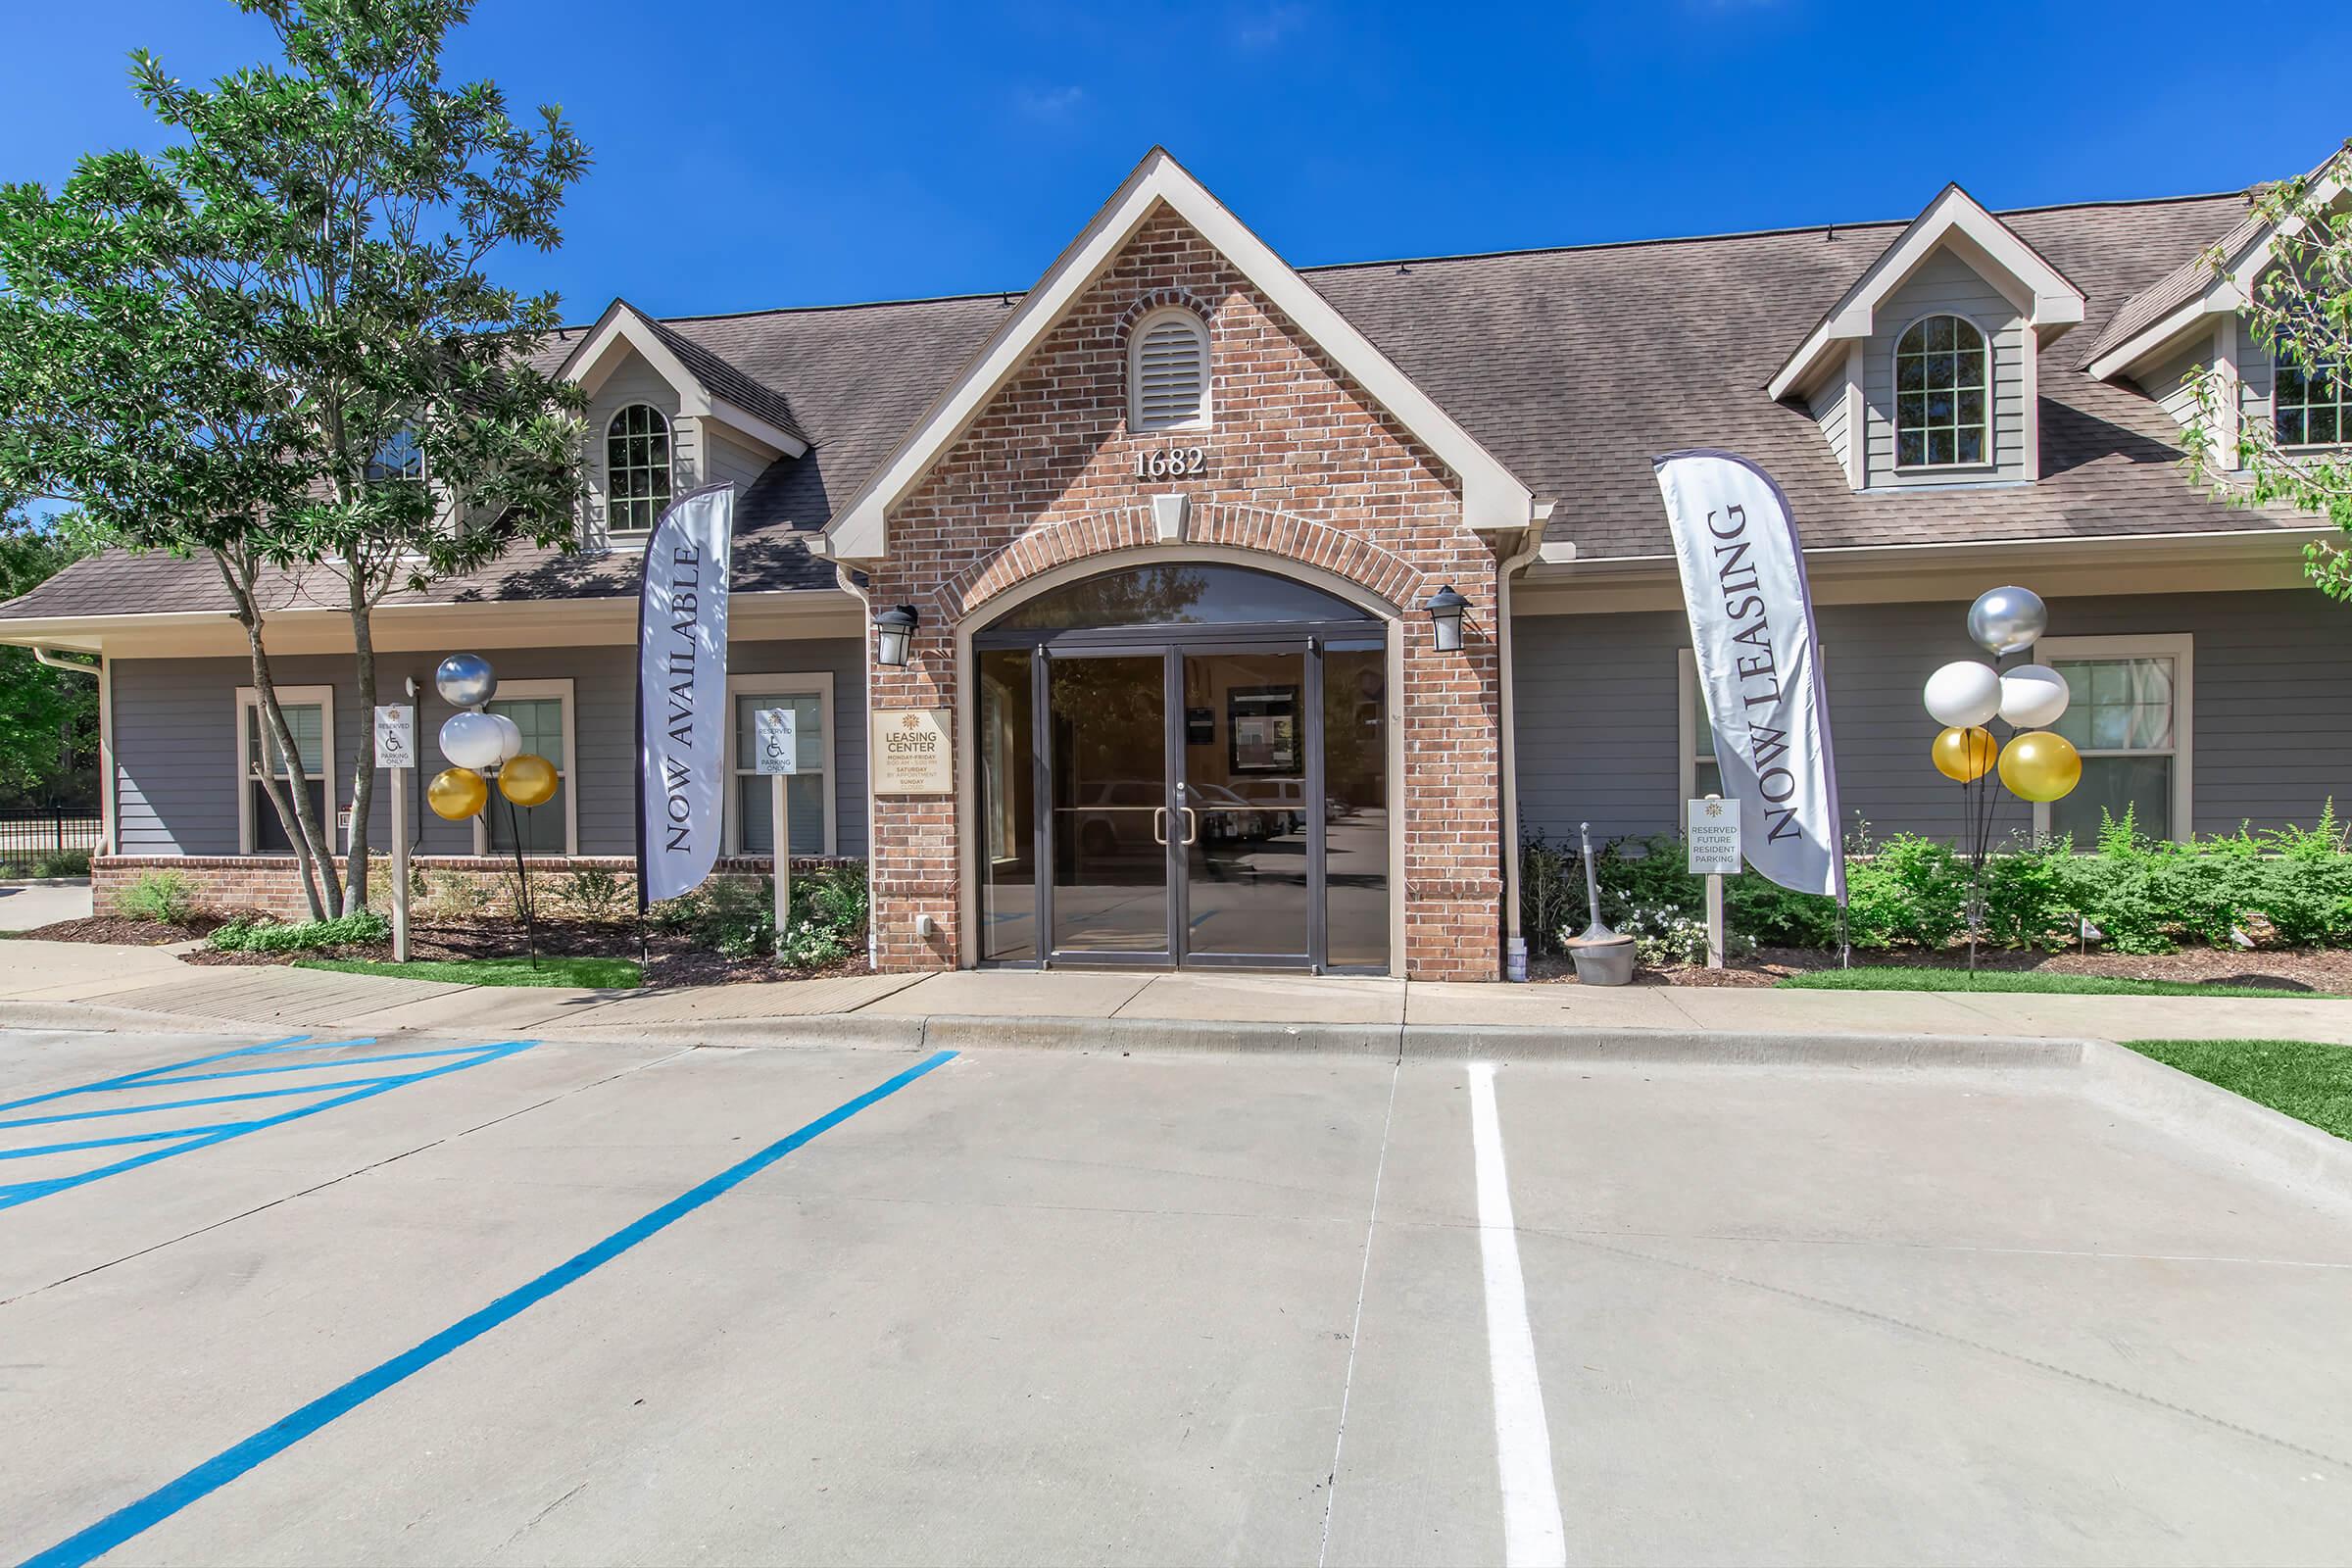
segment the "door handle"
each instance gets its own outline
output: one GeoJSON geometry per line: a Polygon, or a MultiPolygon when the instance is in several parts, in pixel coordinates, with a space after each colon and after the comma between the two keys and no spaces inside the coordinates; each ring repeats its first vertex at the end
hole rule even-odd
{"type": "Polygon", "coordinates": [[[1198,819],[1196,810],[1189,807],[1178,807],[1186,820],[1186,834],[1181,842],[1185,846],[1189,847],[1195,844],[1198,838],[1198,819]]]}
{"type": "Polygon", "coordinates": [[[1163,807],[1153,808],[1153,836],[1156,843],[1164,847],[1168,844],[1167,829],[1168,809],[1163,807]]]}

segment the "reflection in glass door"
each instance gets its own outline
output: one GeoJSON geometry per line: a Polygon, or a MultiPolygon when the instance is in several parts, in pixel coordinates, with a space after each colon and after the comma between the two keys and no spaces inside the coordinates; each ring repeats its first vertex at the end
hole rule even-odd
{"type": "Polygon", "coordinates": [[[1052,655],[1047,662],[1047,707],[1050,741],[1052,877],[1050,887],[1052,951],[1055,960],[1109,957],[1127,961],[1170,958],[1169,811],[1164,653],[1147,654],[1052,655]]]}
{"type": "Polygon", "coordinates": [[[1186,959],[1305,966],[1311,950],[1311,828],[1307,653],[1300,649],[1188,653],[1183,660],[1183,760],[1177,797],[1184,854],[1181,952],[1186,959]]]}

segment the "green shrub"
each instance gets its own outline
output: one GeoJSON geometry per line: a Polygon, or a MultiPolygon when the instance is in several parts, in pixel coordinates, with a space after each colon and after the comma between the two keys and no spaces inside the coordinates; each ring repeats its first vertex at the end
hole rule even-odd
{"type": "Polygon", "coordinates": [[[601,867],[586,867],[560,880],[557,885],[557,897],[586,919],[603,922],[620,919],[626,911],[634,891],[630,882],[612,870],[601,867]]]}
{"type": "Polygon", "coordinates": [[[2074,853],[2068,836],[2033,838],[2022,834],[2008,849],[1986,858],[1982,886],[1984,936],[1995,946],[2058,950],[2072,943],[2078,934],[2079,911],[2072,890],[2074,853]]]}
{"type": "Polygon", "coordinates": [[[276,952],[306,951],[380,943],[390,938],[390,922],[382,913],[365,907],[349,915],[325,920],[282,923],[263,919],[232,922],[214,931],[206,940],[217,951],[276,952]]]}
{"type": "Polygon", "coordinates": [[[37,877],[52,878],[87,877],[91,872],[91,851],[74,849],[45,853],[33,861],[31,874],[37,877]]]}
{"type": "Polygon", "coordinates": [[[1938,950],[1967,927],[1968,865],[1947,845],[1915,834],[1898,834],[1882,844],[1869,858],[1850,861],[1847,868],[1849,934],[1854,947],[1883,950],[1902,943],[1938,950]]]}
{"type": "Polygon", "coordinates": [[[194,912],[194,887],[190,880],[178,871],[151,870],[142,874],[116,896],[115,906],[118,912],[131,918],[174,925],[183,924],[194,912]]]}

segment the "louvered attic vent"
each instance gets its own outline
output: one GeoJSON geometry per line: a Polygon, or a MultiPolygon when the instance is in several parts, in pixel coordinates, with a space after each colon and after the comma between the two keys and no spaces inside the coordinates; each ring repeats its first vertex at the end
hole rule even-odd
{"type": "Polygon", "coordinates": [[[1198,428],[1208,423],[1208,340],[1205,326],[1190,311],[1176,310],[1152,316],[1140,322],[1131,342],[1132,430],[1143,432],[1198,428]]]}

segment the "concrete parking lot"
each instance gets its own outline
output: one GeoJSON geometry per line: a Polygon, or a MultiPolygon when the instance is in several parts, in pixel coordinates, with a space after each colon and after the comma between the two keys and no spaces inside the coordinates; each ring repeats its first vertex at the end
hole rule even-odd
{"type": "Polygon", "coordinates": [[[2352,1541],[2352,1217],[2085,1097],[2070,1074],[1396,1061],[1340,1056],[710,1049],[403,1036],[373,1041],[8,1033],[0,1053],[0,1558],[65,1563],[771,1562],[2325,1562],[2352,1541]]]}

